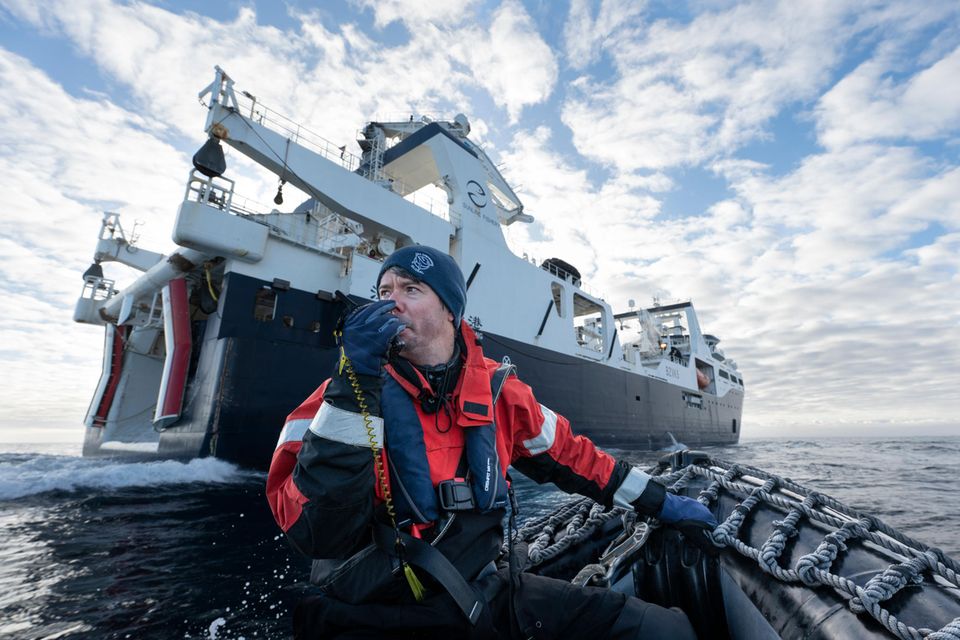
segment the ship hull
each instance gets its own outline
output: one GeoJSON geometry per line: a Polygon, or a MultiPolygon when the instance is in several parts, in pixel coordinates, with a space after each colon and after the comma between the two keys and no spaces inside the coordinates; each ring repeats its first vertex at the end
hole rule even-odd
{"type": "Polygon", "coordinates": [[[743,393],[735,390],[720,398],[703,392],[700,406],[689,403],[682,387],[663,381],[576,357],[565,355],[494,335],[486,335],[483,344],[485,355],[498,360],[506,356],[517,366],[520,378],[533,388],[538,401],[568,418],[574,431],[605,447],[654,450],[675,445],[674,440],[690,447],[733,444],[739,441],[743,393]]]}
{"type": "MultiPolygon", "coordinates": [[[[205,320],[194,322],[194,352],[180,421],[153,436],[159,439],[153,452],[145,447],[106,445],[110,438],[102,427],[87,427],[84,454],[187,459],[212,455],[247,467],[265,469],[269,464],[285,416],[298,406],[332,371],[338,355],[332,332],[344,306],[324,295],[295,290],[275,291],[276,301],[271,319],[257,318],[254,309],[258,293],[270,289],[271,283],[231,272],[225,280],[218,311],[205,320]]],[[[486,356],[499,360],[507,356],[518,368],[520,378],[533,388],[538,400],[569,419],[574,431],[608,448],[657,449],[679,442],[691,447],[738,442],[743,393],[735,390],[720,398],[704,392],[699,406],[689,403],[689,391],[669,383],[574,356],[565,355],[493,334],[484,334],[483,347],[486,356]]],[[[141,428],[154,431],[149,422],[141,428]]]]}

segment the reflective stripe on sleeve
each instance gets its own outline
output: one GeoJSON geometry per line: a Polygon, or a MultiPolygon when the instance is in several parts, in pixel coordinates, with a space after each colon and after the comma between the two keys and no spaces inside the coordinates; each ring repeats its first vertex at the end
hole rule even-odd
{"type": "Polygon", "coordinates": [[[311,419],[295,419],[287,421],[284,425],[279,437],[277,444],[277,448],[289,442],[302,440],[304,434],[309,427],[311,419]]]}
{"type": "MultiPolygon", "coordinates": [[[[361,414],[340,409],[324,402],[309,426],[310,431],[322,438],[353,446],[370,446],[370,441],[363,417],[361,414]]],[[[383,419],[379,417],[369,416],[377,446],[383,447],[383,419]]]]}
{"type": "Polygon", "coordinates": [[[540,433],[535,437],[524,441],[523,444],[531,455],[537,455],[545,452],[553,446],[556,434],[557,416],[553,411],[542,405],[540,406],[544,419],[540,427],[540,433]]]}
{"type": "Polygon", "coordinates": [[[615,492],[613,500],[615,505],[629,509],[633,508],[633,502],[637,500],[646,488],[651,476],[636,468],[632,468],[620,486],[615,492]]]}

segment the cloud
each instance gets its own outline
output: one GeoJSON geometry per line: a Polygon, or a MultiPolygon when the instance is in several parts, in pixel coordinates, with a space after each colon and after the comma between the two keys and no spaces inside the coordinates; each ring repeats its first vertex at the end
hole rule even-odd
{"type": "Polygon", "coordinates": [[[401,21],[415,28],[425,23],[444,24],[459,24],[472,14],[471,8],[477,4],[477,0],[465,0],[431,3],[414,0],[359,0],[355,3],[361,7],[369,9],[374,12],[376,26],[382,28],[395,21],[401,21]]]}
{"type": "Polygon", "coordinates": [[[634,260],[635,256],[631,246],[614,240],[618,234],[633,234],[640,225],[660,213],[657,201],[636,188],[638,180],[632,177],[622,181],[612,181],[597,186],[592,183],[584,170],[576,168],[560,154],[551,149],[552,133],[547,127],[539,127],[531,133],[519,132],[501,155],[508,181],[523,184],[522,197],[527,211],[537,219],[532,227],[515,224],[508,228],[511,245],[518,254],[526,253],[539,261],[552,257],[559,257],[577,266],[588,281],[597,282],[619,269],[621,262],[634,260]]]}
{"type": "Polygon", "coordinates": [[[27,225],[21,216],[4,216],[0,222],[0,233],[24,246],[43,249],[49,257],[61,259],[73,251],[81,237],[85,248],[91,248],[103,209],[128,209],[147,224],[144,241],[172,246],[164,226],[182,199],[183,181],[190,159],[149,132],[146,119],[101,99],[74,98],[24,58],[0,49],[0,81],[9,93],[0,106],[0,121],[3,125],[5,151],[0,158],[0,178],[5,184],[9,209],[31,217],[27,225]]]}
{"type": "MultiPolygon", "coordinates": [[[[748,216],[746,226],[719,225],[713,232],[715,244],[735,244],[745,264],[721,266],[722,280],[736,283],[726,292],[736,306],[736,315],[720,312],[720,328],[741,365],[748,369],[749,404],[757,403],[753,420],[786,425],[817,419],[853,422],[867,414],[897,421],[939,421],[958,400],[956,373],[943,370],[942,363],[960,358],[960,346],[944,340],[939,329],[960,323],[960,277],[955,259],[947,257],[957,248],[957,228],[960,223],[958,167],[942,170],[913,149],[862,145],[808,157],[793,173],[774,177],[756,165],[723,167],[737,195],[735,202],[748,216]],[[922,247],[908,248],[912,236],[934,224],[947,230],[922,247]]],[[[711,309],[723,304],[715,295],[703,291],[711,309]]],[[[704,242],[693,238],[693,247],[704,242]]]]}
{"type": "MultiPolygon", "coordinates": [[[[595,45],[615,62],[619,75],[609,78],[582,75],[569,89],[562,114],[579,152],[613,169],[612,182],[653,167],[670,177],[672,167],[706,164],[725,180],[735,197],[712,205],[700,216],[666,222],[654,219],[634,227],[630,244],[639,260],[623,273],[648,290],[695,300],[708,329],[720,335],[747,372],[749,420],[785,424],[811,419],[856,421],[874,406],[899,420],[936,421],[959,396],[951,390],[918,408],[898,376],[876,373],[889,370],[889,354],[900,353],[899,368],[934,376],[938,339],[912,338],[914,317],[936,317],[935,326],[957,326],[957,269],[944,260],[959,219],[957,166],[926,155],[923,149],[887,143],[895,136],[915,140],[954,140],[957,124],[951,95],[920,117],[916,111],[947,90],[957,47],[941,36],[915,54],[918,42],[955,10],[936,4],[914,13],[892,5],[849,6],[834,2],[811,11],[809,6],[739,4],[701,13],[688,21],[640,21],[595,45]],[[771,118],[796,104],[815,103],[818,130],[847,136],[844,147],[808,156],[785,175],[772,175],[768,166],[737,154],[750,140],[768,138],[771,118]],[[851,45],[858,37],[857,47],[875,56],[834,85],[835,71],[851,54],[851,45]],[[922,248],[911,249],[915,235],[933,227],[949,231],[922,248]],[[907,47],[918,62],[893,66],[893,50],[903,56],[907,47]],[[859,345],[856,358],[844,358],[851,345],[859,345]],[[784,389],[803,389],[802,399],[784,389]],[[938,257],[920,264],[920,254],[938,257]],[[848,82],[859,90],[844,93],[848,82]],[[878,114],[866,123],[862,114],[878,114]]],[[[619,298],[626,289],[606,281],[599,285],[619,298]]]]}
{"type": "Polygon", "coordinates": [[[891,61],[877,58],[865,62],[845,77],[820,99],[815,110],[819,140],[826,146],[832,148],[863,142],[904,139],[914,141],[922,141],[955,135],[960,121],[960,94],[953,86],[960,75],[960,47],[917,73],[898,81],[891,72],[891,61]]]}
{"type": "MultiPolygon", "coordinates": [[[[564,45],[566,62],[572,69],[581,70],[598,60],[603,51],[605,42],[621,29],[628,29],[643,12],[646,6],[645,2],[626,0],[601,0],[596,12],[592,12],[590,5],[596,3],[589,0],[572,0],[564,28],[564,45]]],[[[625,38],[634,37],[632,30],[625,38]]]]}
{"type": "Polygon", "coordinates": [[[525,205],[543,226],[510,228],[511,247],[541,259],[557,256],[581,268],[585,281],[621,311],[631,297],[646,306],[655,294],[664,302],[693,298],[704,330],[720,336],[727,354],[739,363],[748,385],[746,423],[754,426],[835,423],[854,430],[868,416],[901,424],[942,424],[960,398],[958,374],[943,369],[942,362],[960,359],[960,345],[945,342],[939,328],[960,325],[960,276],[955,259],[960,221],[960,167],[942,167],[911,147],[859,145],[808,156],[791,172],[778,176],[762,163],[742,160],[718,161],[711,168],[727,181],[734,196],[714,204],[699,216],[664,221],[659,215],[660,202],[632,183],[633,173],[615,174],[596,182],[553,148],[551,131],[541,127],[533,135],[518,134],[502,155],[508,168],[523,167],[523,173],[507,176],[522,181],[525,205]],[[946,231],[918,247],[911,247],[913,236],[933,225],[946,231]]]}
{"type": "Polygon", "coordinates": [[[954,228],[960,218],[960,207],[954,198],[960,185],[957,168],[939,171],[934,164],[911,148],[865,145],[807,157],[795,172],[779,177],[756,174],[733,179],[732,186],[748,204],[756,224],[765,226],[782,234],[787,228],[796,260],[790,266],[792,273],[808,276],[829,272],[862,269],[888,251],[900,249],[908,237],[935,222],[954,228]]]}
{"type": "MultiPolygon", "coordinates": [[[[188,158],[146,131],[145,119],[100,99],[73,98],[25,59],[0,48],[0,82],[9,93],[0,106],[0,127],[4,132],[4,151],[0,157],[0,191],[6,194],[5,205],[13,215],[0,216],[0,279],[3,283],[4,321],[0,327],[5,377],[0,404],[0,421],[78,424],[98,379],[102,330],[72,322],[73,303],[81,290],[81,274],[91,261],[103,208],[128,212],[127,224],[132,226],[133,218],[143,221],[141,243],[154,248],[171,247],[168,228],[181,198],[188,158]]],[[[132,270],[107,267],[107,276],[119,276],[122,284],[133,279],[132,270]]]]}
{"type": "MultiPolygon", "coordinates": [[[[912,14],[902,8],[835,2],[814,6],[789,2],[767,3],[743,3],[702,12],[686,23],[663,19],[644,24],[645,16],[629,15],[633,28],[623,25],[597,46],[613,60],[619,74],[611,79],[583,76],[572,84],[561,115],[574,134],[574,143],[585,156],[623,171],[691,165],[732,154],[751,141],[770,137],[770,122],[783,108],[815,100],[844,59],[854,38],[871,36],[879,30],[890,30],[890,37],[911,38],[950,14],[950,9],[939,5],[912,14]]],[[[583,5],[574,5],[566,29],[575,33],[583,5]]]]}
{"type": "Polygon", "coordinates": [[[546,99],[556,81],[557,69],[552,53],[537,32],[530,17],[518,2],[505,2],[492,15],[488,29],[455,18],[471,15],[472,2],[430,8],[423,4],[396,2],[375,5],[375,18],[381,24],[401,20],[411,29],[409,41],[388,48],[349,22],[328,29],[324,13],[317,11],[294,14],[300,29],[286,32],[259,23],[253,8],[241,7],[233,21],[221,22],[191,12],[181,16],[146,4],[125,5],[105,0],[53,1],[40,10],[30,4],[14,4],[8,9],[18,17],[50,32],[63,34],[108,75],[126,85],[143,113],[196,139],[197,91],[212,78],[215,64],[234,74],[240,88],[255,90],[261,103],[278,108],[295,121],[310,122],[318,134],[335,141],[351,140],[363,116],[472,110],[464,92],[483,87],[514,121],[524,107],[546,99]]]}
{"type": "Polygon", "coordinates": [[[464,44],[474,77],[486,88],[495,103],[506,108],[511,122],[516,123],[523,107],[542,102],[550,95],[556,82],[558,70],[553,53],[538,33],[532,20],[519,2],[507,0],[494,12],[489,32],[475,39],[469,38],[464,44]]]}

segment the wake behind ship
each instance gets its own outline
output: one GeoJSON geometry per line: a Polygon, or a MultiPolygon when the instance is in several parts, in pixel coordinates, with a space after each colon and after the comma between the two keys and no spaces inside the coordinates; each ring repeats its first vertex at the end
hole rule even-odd
{"type": "Polygon", "coordinates": [[[134,247],[115,213],[105,213],[97,246],[74,316],[76,321],[105,326],[103,372],[86,416],[84,454],[174,458],[214,456],[255,468],[267,468],[285,417],[326,378],[337,357],[332,331],[345,306],[334,295],[341,290],[357,301],[371,300],[382,260],[399,247],[422,243],[450,252],[467,276],[468,300],[465,317],[483,338],[484,353],[494,359],[510,358],[541,402],[569,418],[574,430],[607,447],[658,448],[680,441],[691,446],[735,443],[739,439],[744,383],[735,363],[717,349],[718,338],[703,333],[691,302],[614,311],[604,299],[589,292],[576,268],[556,257],[537,264],[513,254],[506,245],[502,227],[534,220],[488,156],[468,138],[471,126],[462,114],[448,122],[425,118],[366,124],[358,141],[363,154],[355,156],[263,106],[249,92],[235,93],[232,80],[218,67],[214,81],[199,94],[210,99],[206,127],[210,139],[196,155],[171,236],[180,248],[169,256],[134,247]],[[289,183],[311,196],[292,211],[258,212],[237,195],[226,173],[221,143],[226,143],[279,177],[277,204],[282,204],[282,186],[289,183]],[[115,260],[144,272],[135,282],[119,292],[100,265],[115,260]],[[425,196],[430,190],[442,195],[438,201],[425,196]]]}

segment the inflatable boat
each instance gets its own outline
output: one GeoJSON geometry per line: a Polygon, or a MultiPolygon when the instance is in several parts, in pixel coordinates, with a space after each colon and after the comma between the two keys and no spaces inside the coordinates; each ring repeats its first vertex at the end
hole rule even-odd
{"type": "Polygon", "coordinates": [[[699,452],[681,451],[666,455],[650,472],[673,491],[697,498],[711,509],[720,524],[711,535],[713,548],[691,545],[679,532],[620,509],[607,510],[587,499],[574,500],[546,516],[527,521],[513,536],[527,557],[526,570],[587,585],[605,586],[665,606],[681,608],[688,614],[700,638],[736,640],[890,638],[940,640],[960,640],[960,589],[957,562],[939,550],[906,537],[874,517],[857,512],[834,499],[758,469],[711,458],[699,452]]]}

